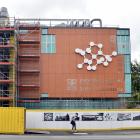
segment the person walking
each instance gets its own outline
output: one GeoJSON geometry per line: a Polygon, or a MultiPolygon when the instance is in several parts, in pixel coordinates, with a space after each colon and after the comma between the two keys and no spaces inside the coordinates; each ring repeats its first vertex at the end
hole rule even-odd
{"type": "Polygon", "coordinates": [[[71,123],[72,127],[72,132],[76,132],[76,124],[75,117],[72,117],[71,123]]]}

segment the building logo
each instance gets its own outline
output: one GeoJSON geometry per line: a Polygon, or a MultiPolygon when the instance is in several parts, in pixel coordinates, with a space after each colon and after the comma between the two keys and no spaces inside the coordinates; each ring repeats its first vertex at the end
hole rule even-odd
{"type": "Polygon", "coordinates": [[[82,57],[83,55],[83,61],[82,63],[77,65],[78,70],[79,69],[82,69],[85,63],[86,67],[87,65],[87,70],[90,71],[95,71],[97,68],[97,66],[102,64],[103,66],[107,67],[112,60],[112,56],[116,56],[117,54],[116,50],[115,52],[114,50],[111,55],[106,54],[108,55],[103,54],[102,47],[103,49],[103,44],[99,43],[100,44],[95,44],[94,42],[90,42],[89,45],[89,47],[84,50],[77,48],[75,49],[75,53],[80,54],[82,57]]]}

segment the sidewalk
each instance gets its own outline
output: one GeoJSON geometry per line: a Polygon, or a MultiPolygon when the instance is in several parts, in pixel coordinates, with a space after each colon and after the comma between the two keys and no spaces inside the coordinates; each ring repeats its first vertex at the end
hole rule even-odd
{"type": "Polygon", "coordinates": [[[77,132],[63,131],[43,131],[31,130],[27,130],[25,133],[25,134],[30,135],[133,135],[140,134],[140,130],[124,130],[108,131],[80,131],[82,132],[78,131],[77,132]]]}

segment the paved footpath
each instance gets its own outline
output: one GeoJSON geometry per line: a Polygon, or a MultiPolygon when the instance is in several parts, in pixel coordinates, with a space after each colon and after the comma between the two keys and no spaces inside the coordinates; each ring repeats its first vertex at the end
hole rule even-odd
{"type": "Polygon", "coordinates": [[[63,135],[140,135],[140,130],[125,130],[111,131],[91,131],[85,132],[87,131],[83,132],[84,131],[80,132],[73,133],[69,131],[52,131],[54,132],[50,131],[37,131],[33,130],[35,131],[27,131],[26,135],[27,134],[36,134],[51,135],[60,135],[58,136],[63,135]]]}
{"type": "Polygon", "coordinates": [[[28,133],[24,135],[0,135],[0,140],[140,140],[140,130],[135,130],[137,131],[116,131],[92,132],[79,132],[75,133],[67,132],[58,132],[38,131],[38,133],[36,132],[28,133]]]}

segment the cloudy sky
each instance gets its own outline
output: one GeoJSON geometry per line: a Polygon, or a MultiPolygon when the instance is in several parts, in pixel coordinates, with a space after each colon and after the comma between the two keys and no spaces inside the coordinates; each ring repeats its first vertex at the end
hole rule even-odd
{"type": "Polygon", "coordinates": [[[132,56],[132,60],[136,59],[140,62],[140,0],[0,0],[0,7],[7,7],[9,12],[10,17],[30,18],[87,18],[92,19],[97,18],[101,18],[103,22],[103,25],[115,25],[121,27],[126,27],[130,28],[131,32],[131,44],[132,56]]]}

